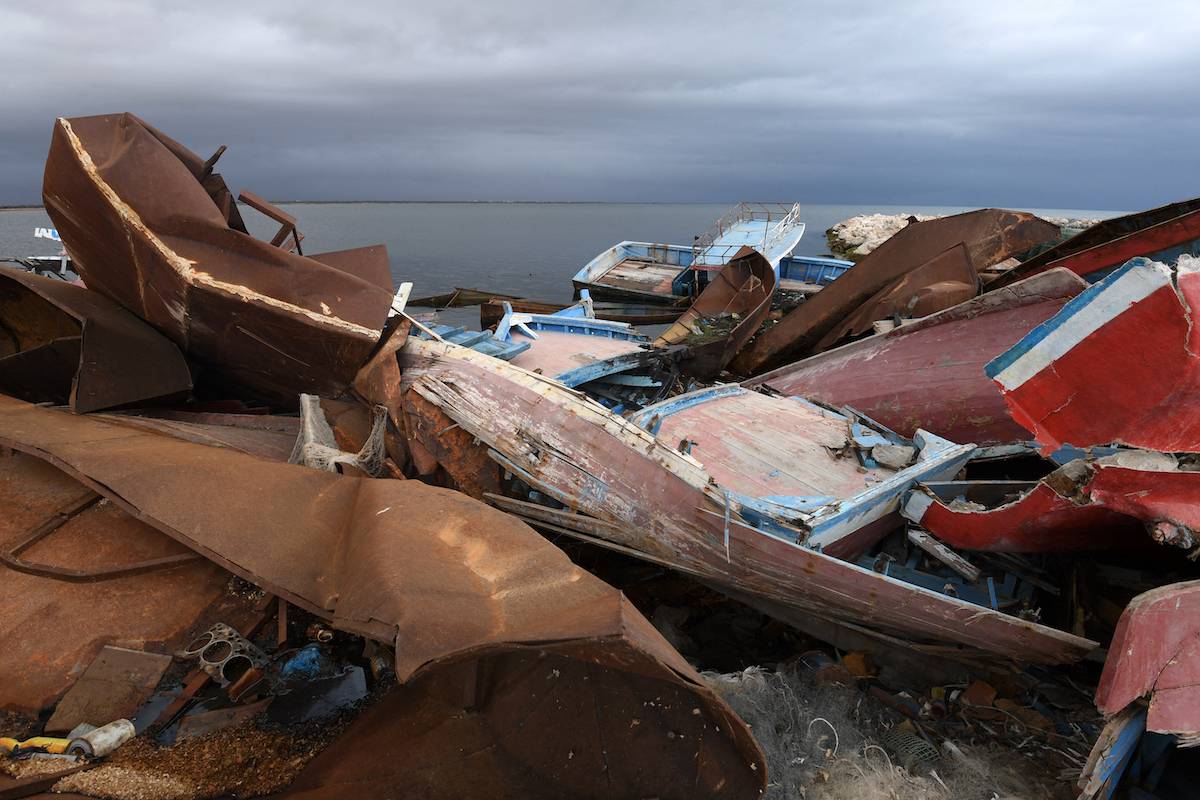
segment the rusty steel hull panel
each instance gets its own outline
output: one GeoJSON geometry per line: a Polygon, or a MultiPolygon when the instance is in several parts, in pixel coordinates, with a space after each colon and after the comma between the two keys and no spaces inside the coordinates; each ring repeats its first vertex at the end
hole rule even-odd
{"type": "MultiPolygon", "coordinates": [[[[5,610],[0,626],[0,708],[37,715],[70,688],[107,643],[167,654],[185,644],[197,625],[212,624],[215,604],[225,598],[231,575],[216,565],[199,559],[170,569],[87,583],[69,582],[18,572],[0,563],[0,602],[5,610]]],[[[186,548],[110,504],[98,504],[75,516],[27,552],[29,559],[68,568],[105,568],[187,553],[186,548]]],[[[0,548],[7,550],[31,531],[92,492],[76,480],[43,461],[20,453],[0,457],[0,548]]]]}
{"type": "Polygon", "coordinates": [[[211,193],[204,183],[210,178],[202,159],[130,114],[57,120],[53,133],[43,184],[43,202],[88,287],[118,302],[159,330],[216,379],[291,407],[302,390],[332,396],[344,389],[378,338],[392,299],[390,277],[385,280],[383,248],[367,248],[358,256],[344,252],[327,256],[337,267],[293,253],[249,236],[231,211],[217,203],[229,193],[211,193]],[[362,262],[350,271],[344,265],[362,262]]]}
{"type": "Polygon", "coordinates": [[[744,382],[745,387],[764,386],[786,395],[810,397],[838,407],[848,405],[907,438],[921,428],[950,440],[987,446],[1028,440],[1030,433],[1010,416],[1002,394],[983,371],[987,363],[1064,307],[1068,300],[1086,288],[1082,279],[1064,270],[1057,270],[981,296],[921,320],[808,358],[744,382]]]}
{"type": "Polygon", "coordinates": [[[744,247],[721,269],[700,294],[690,308],[653,342],[657,347],[688,343],[689,351],[681,363],[685,372],[701,380],[711,380],[717,376],[756,332],[769,313],[777,279],[771,264],[758,252],[744,247]],[[693,326],[705,319],[717,317],[732,313],[741,317],[736,325],[717,339],[705,342],[694,342],[693,326]]]}
{"type": "Polygon", "coordinates": [[[1028,260],[991,282],[991,286],[1003,286],[1051,269],[1064,268],[1083,276],[1099,275],[1137,256],[1174,261],[1181,254],[1200,255],[1200,197],[1153,209],[1102,221],[1028,260]]]}
{"type": "Polygon", "coordinates": [[[949,643],[1020,660],[1053,663],[1077,660],[1093,649],[1096,643],[901,582],[750,527],[727,511],[727,501],[702,466],[645,431],[550,380],[457,346],[410,339],[400,356],[404,375],[410,386],[492,450],[508,470],[579,514],[563,513],[555,524],[573,525],[596,542],[783,605],[795,612],[901,635],[919,641],[949,643]]]}
{"type": "Polygon", "coordinates": [[[965,244],[959,243],[914,270],[898,278],[880,290],[842,323],[834,327],[818,344],[817,349],[824,351],[848,337],[858,337],[871,331],[875,321],[896,318],[908,319],[925,317],[969,300],[977,295],[980,287],[980,280],[971,260],[970,252],[965,244]]]}
{"type": "Polygon", "coordinates": [[[227,447],[262,458],[282,462],[289,460],[299,432],[298,419],[290,417],[260,417],[264,424],[276,420],[275,429],[260,427],[244,427],[222,417],[235,418],[239,415],[221,414],[209,414],[203,415],[180,413],[170,418],[129,414],[102,414],[97,416],[112,423],[161,433],[168,436],[216,447],[227,447]],[[195,421],[196,417],[204,418],[205,422],[195,421]]]}
{"type": "Polygon", "coordinates": [[[163,674],[172,662],[172,656],[117,647],[105,646],[59,703],[44,727],[45,732],[64,734],[82,723],[93,724],[98,720],[132,719],[138,710],[154,691],[163,674]]]}
{"type": "MultiPolygon", "coordinates": [[[[603,688],[627,680],[669,685],[685,702],[643,720],[662,738],[692,716],[711,730],[700,762],[690,750],[690,769],[675,777],[700,797],[754,797],[766,785],[762,756],[745,726],[621,594],[571,563],[563,553],[518,520],[458,493],[410,481],[362,479],[257,459],[229,449],[208,447],[0,397],[0,443],[57,465],[144,522],[269,591],[343,629],[396,647],[395,669],[400,682],[411,682],[466,661],[485,669],[489,660],[510,653],[552,651],[587,662],[579,668],[629,673],[590,683],[559,684],[553,706],[540,709],[541,723],[523,731],[525,742],[489,741],[480,747],[520,749],[541,759],[512,774],[513,764],[504,758],[492,774],[503,794],[516,794],[561,780],[551,769],[560,741],[577,741],[586,764],[607,758],[627,762],[625,786],[641,786],[635,794],[653,794],[661,784],[630,739],[601,739],[604,728],[617,724],[602,714],[580,718],[579,707],[598,709],[607,701],[603,688]],[[603,753],[585,750],[602,740],[603,753]]],[[[604,770],[579,778],[597,797],[627,796],[610,788],[604,770]]],[[[492,704],[520,698],[515,684],[485,684],[492,704]]],[[[460,680],[453,714],[460,715],[474,703],[460,680]]],[[[432,745],[423,755],[420,746],[408,763],[424,764],[445,754],[432,745]]],[[[453,721],[428,718],[421,723],[433,728],[453,721]]],[[[409,696],[422,690],[406,686],[396,691],[409,696]]]]}
{"type": "Polygon", "coordinates": [[[975,269],[982,269],[1058,236],[1058,227],[1031,214],[995,209],[980,210],[908,225],[826,287],[757,338],[734,362],[734,370],[744,375],[753,375],[812,353],[822,339],[846,317],[886,286],[959,243],[965,244],[975,269]]]}
{"type": "Polygon", "coordinates": [[[28,400],[68,404],[76,412],[83,413],[150,400],[186,395],[191,388],[191,376],[186,362],[176,346],[144,322],[108,298],[80,286],[17,269],[0,267],[0,322],[9,340],[0,344],[0,389],[28,400]]]}
{"type": "Polygon", "coordinates": [[[1200,332],[1193,323],[1200,311],[1200,261],[1182,261],[1177,268],[1137,258],[1086,290],[1057,313],[987,365],[987,372],[1001,390],[1014,418],[1031,431],[1047,452],[1066,444],[1083,447],[1116,443],[1163,452],[1200,452],[1200,406],[1194,399],[1200,384],[1200,332]]]}
{"type": "MultiPolygon", "coordinates": [[[[291,800],[339,800],[348,796],[446,798],[505,797],[540,798],[628,798],[757,797],[760,784],[727,770],[726,731],[745,727],[731,715],[723,719],[691,711],[701,707],[682,682],[664,679],[655,663],[627,641],[551,643],[448,666],[388,694],[353,723],[331,747],[315,758],[284,795],[291,800]]],[[[757,761],[751,775],[764,773],[764,763],[757,761]]]]}
{"type": "Polygon", "coordinates": [[[1163,586],[1134,598],[1126,608],[1118,623],[1096,694],[1096,706],[1106,715],[1116,714],[1140,698],[1150,697],[1146,726],[1149,731],[1175,734],[1195,740],[1200,734],[1200,580],[1163,586]]]}

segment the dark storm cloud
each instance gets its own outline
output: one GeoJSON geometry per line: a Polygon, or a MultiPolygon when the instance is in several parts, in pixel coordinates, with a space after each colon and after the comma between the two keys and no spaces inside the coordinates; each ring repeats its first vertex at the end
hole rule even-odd
{"type": "Polygon", "coordinates": [[[7,36],[0,78],[0,202],[35,202],[53,118],[130,109],[200,152],[230,144],[221,168],[232,183],[279,199],[539,199],[678,200],[795,199],[831,202],[986,204],[1129,209],[1198,193],[1200,106],[1197,99],[1199,13],[1193,3],[1023,2],[985,5],[959,2],[644,3],[519,0],[495,3],[166,2],[11,3],[0,0],[0,28],[7,36]]]}

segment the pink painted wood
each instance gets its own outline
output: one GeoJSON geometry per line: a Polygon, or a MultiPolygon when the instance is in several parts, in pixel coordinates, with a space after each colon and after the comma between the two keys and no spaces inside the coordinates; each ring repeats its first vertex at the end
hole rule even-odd
{"type": "Polygon", "coordinates": [[[780,368],[744,383],[748,386],[765,385],[784,394],[808,396],[837,406],[849,405],[904,436],[911,437],[919,427],[957,443],[974,443],[983,446],[1028,440],[1029,432],[1010,417],[1001,393],[984,373],[984,365],[1021,339],[1030,330],[1057,313],[1067,301],[1085,288],[1085,282],[1066,270],[1055,270],[979,297],[929,317],[780,368]]]}
{"type": "Polygon", "coordinates": [[[411,339],[400,355],[404,381],[493,450],[534,486],[575,510],[609,523],[606,535],[613,543],[639,551],[738,592],[771,600],[799,619],[809,615],[899,635],[915,641],[958,645],[975,654],[981,651],[1021,661],[1052,663],[1077,661],[1097,646],[1094,642],[902,582],[755,530],[730,513],[728,525],[718,484],[698,462],[570,390],[492,358],[451,345],[411,339]]]}

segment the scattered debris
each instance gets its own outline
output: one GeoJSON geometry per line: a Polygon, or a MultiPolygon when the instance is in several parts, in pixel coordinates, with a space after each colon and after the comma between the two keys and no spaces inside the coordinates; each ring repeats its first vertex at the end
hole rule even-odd
{"type": "Polygon", "coordinates": [[[990,208],[942,218],[859,217],[827,233],[860,262],[792,254],[805,229],[799,205],[740,204],[687,246],[621,242],[575,275],[579,301],[567,306],[474,289],[409,300],[415,280],[397,290],[382,246],[306,256],[297,218],[249,191],[234,195],[207,161],[130,114],[57,120],[47,162],[43,199],[66,249],[52,261],[0,267],[0,491],[0,602],[0,797],[52,791],[116,800],[376,796],[952,798],[1186,796],[1200,771],[1196,599],[1200,594],[1200,450],[1192,337],[1200,205],[1194,200],[1095,224],[990,208]],[[410,317],[413,306],[481,306],[480,331],[410,317]],[[248,208],[279,225],[269,242],[250,237],[241,215],[248,208]],[[672,324],[654,341],[634,325],[672,324]]]}

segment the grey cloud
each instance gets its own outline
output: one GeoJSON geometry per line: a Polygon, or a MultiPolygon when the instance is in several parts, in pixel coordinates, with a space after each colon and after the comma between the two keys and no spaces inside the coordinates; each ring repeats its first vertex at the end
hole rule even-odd
{"type": "Polygon", "coordinates": [[[232,183],[279,199],[523,199],[678,200],[797,199],[813,202],[988,204],[1133,209],[1194,194],[1200,125],[1195,83],[1200,12],[1189,2],[1159,2],[1135,15],[1128,3],[770,2],[741,6],[711,2],[388,2],[86,3],[28,4],[0,1],[0,29],[6,31],[5,67],[0,72],[0,202],[35,202],[53,117],[131,110],[200,152],[230,145],[221,167],[232,183]]]}

